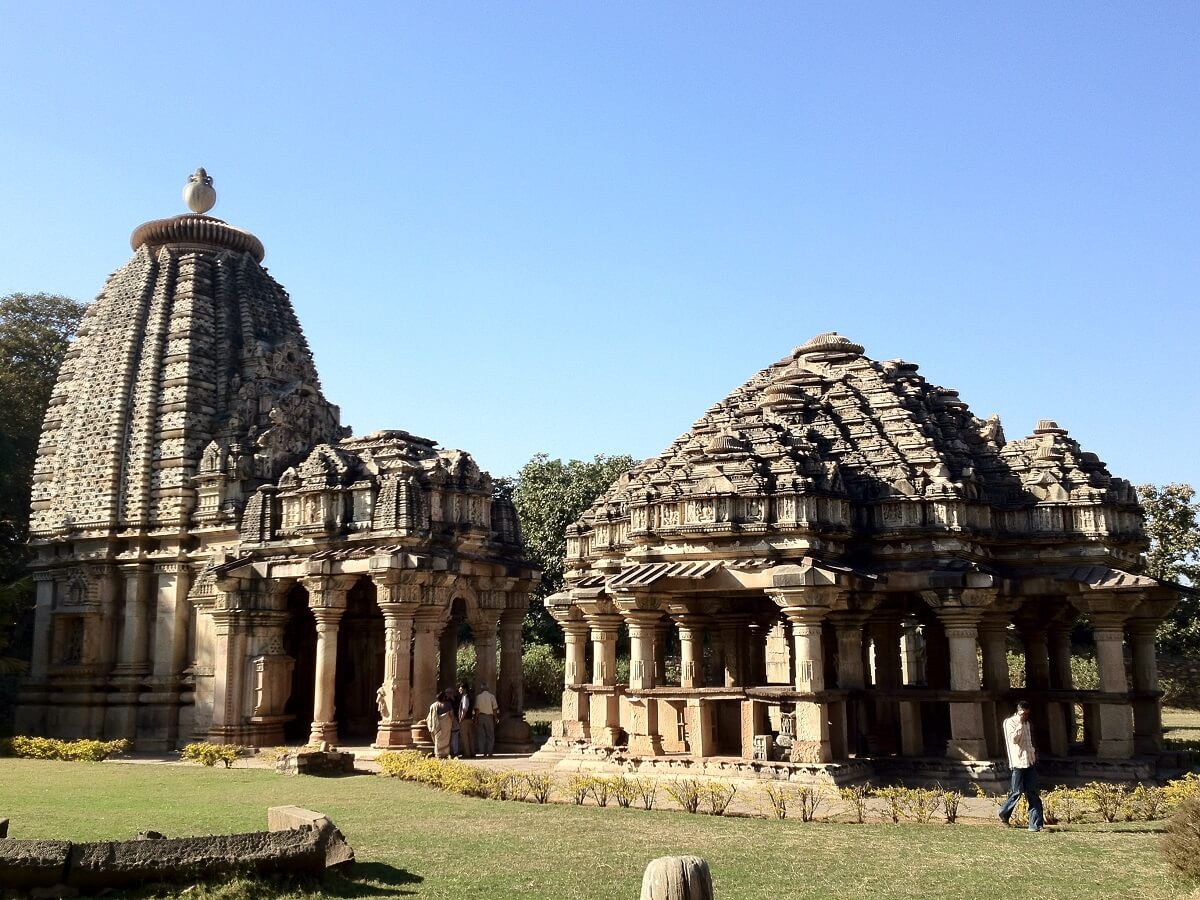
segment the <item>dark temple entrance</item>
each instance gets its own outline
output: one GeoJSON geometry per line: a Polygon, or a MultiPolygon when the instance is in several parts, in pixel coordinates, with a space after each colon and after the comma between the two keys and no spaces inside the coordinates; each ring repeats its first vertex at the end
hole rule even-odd
{"type": "Polygon", "coordinates": [[[294,717],[283,726],[285,739],[289,744],[306,743],[309,737],[313,718],[317,640],[315,626],[315,620],[308,604],[309,598],[308,592],[299,584],[294,584],[288,593],[286,606],[288,618],[284,631],[284,651],[295,660],[292,675],[291,693],[285,706],[285,713],[294,717]]]}
{"type": "Polygon", "coordinates": [[[335,685],[335,712],[339,741],[343,743],[370,743],[376,736],[379,719],[377,692],[383,681],[385,649],[385,627],[382,613],[377,604],[375,587],[369,579],[358,580],[347,596],[347,607],[341,621],[338,633],[337,667],[335,685]]]}

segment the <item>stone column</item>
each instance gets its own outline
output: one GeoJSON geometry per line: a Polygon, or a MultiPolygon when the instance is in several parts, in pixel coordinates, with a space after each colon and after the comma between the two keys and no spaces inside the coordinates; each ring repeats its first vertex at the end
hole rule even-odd
{"type": "MultiPolygon", "coordinates": [[[[978,630],[983,670],[982,688],[986,692],[998,695],[1008,691],[1011,687],[1007,655],[1007,612],[985,613],[978,630]]],[[[1007,701],[1000,699],[991,699],[984,703],[984,729],[989,755],[1005,759],[1007,752],[1003,742],[1002,721],[1010,712],[1007,701]]]]}
{"type": "Polygon", "coordinates": [[[124,620],[120,641],[118,661],[113,675],[124,677],[137,677],[149,674],[148,655],[148,583],[152,567],[147,564],[128,564],[120,566],[124,579],[124,620]]]}
{"type": "MultiPolygon", "coordinates": [[[[900,625],[902,614],[894,610],[881,610],[873,613],[868,626],[874,646],[875,687],[880,691],[897,691],[902,685],[902,666],[900,654],[900,625]]],[[[901,714],[911,719],[915,717],[919,724],[920,706],[914,703],[899,703],[896,699],[880,698],[875,702],[875,715],[874,738],[880,753],[886,755],[902,750],[899,739],[902,735],[901,714]]],[[[907,729],[912,732],[912,721],[907,729]]]]}
{"type": "MultiPolygon", "coordinates": [[[[1128,695],[1123,647],[1125,614],[1105,612],[1091,615],[1096,648],[1096,658],[1099,677],[1099,688],[1101,693],[1128,695]]],[[[1099,704],[1099,729],[1096,754],[1101,758],[1124,759],[1132,758],[1134,749],[1131,706],[1126,702],[1107,702],[1099,704]]]]}
{"type": "Polygon", "coordinates": [[[31,680],[40,681],[46,679],[50,662],[52,620],[55,584],[53,574],[47,571],[39,571],[33,574],[35,585],[35,604],[33,649],[30,672],[31,680]]]}
{"type": "MultiPolygon", "coordinates": [[[[245,636],[241,610],[228,608],[236,604],[224,598],[212,612],[213,630],[213,703],[212,716],[206,739],[214,743],[241,743],[243,732],[241,725],[245,670],[244,653],[245,636]]],[[[231,595],[225,592],[226,598],[231,595]]]]}
{"type": "Polygon", "coordinates": [[[623,614],[629,630],[631,649],[629,692],[630,696],[629,753],[633,756],[656,756],[664,753],[659,729],[657,701],[649,697],[638,697],[639,692],[656,687],[656,676],[653,653],[655,636],[663,614],[657,610],[624,610],[623,614]]]}
{"type": "Polygon", "coordinates": [[[517,608],[506,608],[500,614],[499,626],[500,636],[500,672],[498,697],[500,706],[500,719],[496,732],[497,745],[510,752],[519,752],[532,748],[530,727],[524,720],[523,697],[523,638],[522,634],[525,610],[517,608]]]}
{"type": "MultiPolygon", "coordinates": [[[[1031,702],[1032,710],[1031,723],[1034,729],[1035,746],[1048,756],[1066,756],[1068,752],[1068,742],[1063,710],[1059,703],[1033,698],[1031,702]]],[[[1019,623],[1025,651],[1026,686],[1032,691],[1049,690],[1051,681],[1051,667],[1046,628],[1041,621],[1025,620],[1019,623]]]]}
{"type": "Polygon", "coordinates": [[[566,648],[566,655],[564,671],[564,686],[568,688],[579,687],[587,683],[586,646],[589,630],[586,622],[567,622],[562,624],[566,648]]]}
{"type": "Polygon", "coordinates": [[[344,608],[324,607],[313,609],[317,635],[315,692],[314,697],[314,717],[308,743],[320,745],[323,741],[336,746],[337,732],[335,713],[335,694],[337,655],[337,635],[344,608]]]}
{"type": "Polygon", "coordinates": [[[1155,640],[1160,621],[1156,619],[1134,618],[1129,621],[1129,636],[1132,654],[1132,669],[1133,691],[1141,695],[1133,702],[1135,751],[1140,755],[1157,755],[1162,749],[1161,699],[1156,695],[1159,691],[1155,640]]]}
{"type": "Polygon", "coordinates": [[[725,684],[725,651],[722,632],[714,620],[709,623],[706,632],[711,652],[705,680],[706,685],[720,686],[725,684]]]}
{"type": "MultiPolygon", "coordinates": [[[[869,613],[857,611],[835,612],[829,614],[837,637],[837,682],[840,689],[851,691],[863,691],[866,687],[866,675],[863,663],[863,627],[869,613]]],[[[866,752],[865,740],[867,731],[866,709],[862,700],[848,698],[846,702],[846,751],[858,755],[866,752]]]]}
{"type": "MultiPolygon", "coordinates": [[[[1050,665],[1050,687],[1055,690],[1070,691],[1074,690],[1072,667],[1071,621],[1052,621],[1047,630],[1050,665]]],[[[1075,702],[1071,701],[1062,701],[1060,705],[1065,726],[1068,751],[1071,744],[1076,741],[1077,723],[1075,702]]]]}
{"type": "MultiPolygon", "coordinates": [[[[823,606],[786,606],[783,610],[791,625],[793,654],[796,661],[794,690],[802,694],[819,694],[825,691],[822,637],[822,620],[828,610],[823,606]]],[[[827,703],[815,699],[799,700],[795,702],[796,744],[794,752],[806,761],[823,763],[833,761],[827,703]]]]}
{"type": "Polygon", "coordinates": [[[381,748],[408,747],[412,745],[412,709],[411,670],[413,655],[414,614],[419,606],[421,589],[419,585],[405,585],[385,577],[375,579],[378,604],[384,617],[385,635],[384,678],[377,697],[380,714],[380,721],[374,746],[381,748]]]}
{"type": "Polygon", "coordinates": [[[914,619],[905,619],[901,627],[902,684],[907,685],[917,685],[923,683],[925,679],[922,661],[922,637],[919,630],[919,623],[914,619]]]}
{"type": "Polygon", "coordinates": [[[701,617],[690,614],[676,616],[681,650],[681,688],[699,688],[705,685],[704,661],[703,656],[704,622],[701,617]]]}
{"type": "Polygon", "coordinates": [[[669,622],[666,618],[662,616],[655,627],[653,638],[653,651],[654,677],[656,686],[662,686],[667,684],[666,671],[666,641],[669,622]]]}
{"type": "Polygon", "coordinates": [[[593,613],[586,616],[593,645],[593,675],[589,701],[589,729],[593,744],[603,747],[618,746],[621,736],[619,698],[620,691],[616,681],[616,643],[621,620],[619,616],[611,613],[593,613]]]}
{"type": "Polygon", "coordinates": [[[309,742],[315,744],[326,742],[334,746],[337,742],[335,699],[337,660],[337,640],[340,621],[347,605],[347,594],[356,580],[355,576],[325,576],[309,576],[302,581],[309,594],[309,606],[315,619],[317,636],[313,719],[309,742]]]}
{"type": "Polygon", "coordinates": [[[950,705],[951,727],[951,738],[947,746],[947,757],[969,760],[982,760],[987,758],[987,748],[984,733],[981,701],[979,694],[981,688],[977,650],[977,629],[980,615],[977,611],[954,608],[942,608],[938,614],[945,627],[949,653],[951,690],[957,693],[974,693],[976,698],[951,701],[950,705]]]}
{"type": "Polygon", "coordinates": [[[485,684],[500,700],[500,690],[497,678],[497,631],[499,619],[499,611],[489,609],[480,611],[478,621],[471,624],[476,660],[475,682],[474,688],[477,693],[485,684]]]}
{"type": "Polygon", "coordinates": [[[566,621],[560,623],[564,632],[566,647],[566,657],[564,669],[564,689],[562,697],[562,736],[569,740],[586,740],[591,732],[588,726],[588,694],[586,690],[588,675],[586,664],[586,650],[589,628],[585,621],[566,621]]]}
{"type": "MultiPolygon", "coordinates": [[[[415,611],[413,627],[413,672],[411,694],[411,738],[414,745],[426,750],[433,745],[426,723],[427,711],[437,695],[438,640],[444,626],[447,611],[437,606],[423,605],[415,611]]],[[[481,635],[475,633],[477,654],[481,645],[481,635]]],[[[492,633],[490,646],[494,660],[494,633],[492,633]]],[[[481,661],[477,666],[477,684],[479,680],[481,661]]],[[[489,687],[494,686],[494,680],[489,679],[489,687]]]]}

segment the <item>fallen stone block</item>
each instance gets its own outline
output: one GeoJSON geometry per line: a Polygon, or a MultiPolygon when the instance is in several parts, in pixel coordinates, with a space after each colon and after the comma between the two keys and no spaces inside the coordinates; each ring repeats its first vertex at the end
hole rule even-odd
{"type": "Polygon", "coordinates": [[[14,840],[6,838],[0,841],[0,886],[7,888],[28,889],[38,887],[51,887],[65,882],[71,843],[66,841],[42,840],[14,840]]]}
{"type": "Polygon", "coordinates": [[[71,850],[68,863],[66,883],[82,890],[116,888],[152,881],[178,881],[227,874],[265,875],[282,873],[319,876],[326,868],[325,853],[320,830],[305,828],[286,831],[171,839],[76,844],[71,850]]]}
{"type": "Polygon", "coordinates": [[[328,817],[321,813],[290,805],[268,808],[268,832],[275,832],[301,828],[313,828],[319,832],[324,853],[326,867],[337,867],[346,866],[354,862],[354,852],[340,831],[328,817]]]}

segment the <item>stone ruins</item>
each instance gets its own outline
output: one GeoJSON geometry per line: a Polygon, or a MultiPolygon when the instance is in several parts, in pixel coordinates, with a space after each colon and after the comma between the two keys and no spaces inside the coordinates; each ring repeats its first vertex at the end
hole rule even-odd
{"type": "Polygon", "coordinates": [[[286,291],[263,269],[264,245],[253,235],[206,214],[216,200],[211,180],[201,168],[183,192],[193,213],[145,223],[130,238],[135,255],[111,277],[87,313],[61,370],[44,425],[35,477],[31,529],[37,552],[35,642],[31,671],[17,707],[17,733],[132,739],[138,749],[165,750],[197,739],[263,746],[292,742],[372,742],[382,747],[429,746],[424,712],[438,690],[453,684],[458,638],[465,622],[477,651],[476,683],[488,683],[499,697],[498,747],[514,749],[530,745],[523,714],[522,623],[538,573],[525,557],[514,508],[493,496],[492,481],[469,454],[399,430],[351,438],[321,390],[313,360],[286,291]]]}
{"type": "Polygon", "coordinates": [[[911,362],[869,360],[862,347],[837,334],[822,334],[762,371],[709,410],[687,434],[616,482],[567,533],[567,588],[545,602],[565,633],[567,657],[559,745],[578,755],[676,768],[718,759],[727,774],[789,769],[792,776],[849,779],[868,777],[985,778],[1004,755],[1000,723],[1020,697],[1030,700],[1045,777],[1152,775],[1162,746],[1154,640],[1156,628],[1177,599],[1178,587],[1129,573],[1147,543],[1135,492],[1052,421],[1042,421],[1028,439],[1007,442],[998,420],[974,417],[956,392],[927,383],[911,362]],[[1099,690],[1079,690],[1072,683],[1070,630],[1081,615],[1094,633],[1099,690]],[[1018,634],[1026,655],[1026,689],[1011,690],[1006,651],[1010,632],[1018,634]],[[627,631],[631,655],[627,684],[617,677],[617,641],[627,631]],[[680,668],[668,679],[666,661],[677,654],[680,668]]]}

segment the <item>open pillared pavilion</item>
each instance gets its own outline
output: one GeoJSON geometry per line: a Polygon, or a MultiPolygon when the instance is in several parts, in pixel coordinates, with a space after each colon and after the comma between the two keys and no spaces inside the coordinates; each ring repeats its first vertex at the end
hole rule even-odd
{"type": "Polygon", "coordinates": [[[928,383],[908,361],[872,361],[860,345],[833,333],[819,335],[756,375],[706,412],[691,431],[617,481],[567,533],[567,587],[545,603],[566,634],[567,662],[558,748],[583,757],[629,763],[838,780],[880,776],[988,779],[1006,764],[1000,723],[1020,698],[1030,700],[1043,771],[1060,777],[1146,777],[1163,764],[1154,633],[1177,599],[1179,586],[1132,573],[1147,542],[1135,491],[1053,421],[1045,420],[1024,440],[1007,441],[997,417],[978,419],[954,391],[928,383]],[[1072,629],[1081,618],[1090,626],[1099,674],[1098,690],[1081,690],[1071,682],[1072,629]],[[1006,651],[1011,644],[1024,649],[1026,687],[1012,689],[1006,651]],[[618,682],[617,641],[627,631],[631,658],[627,683],[618,682]],[[668,679],[667,658],[678,654],[679,670],[668,679]]]}

